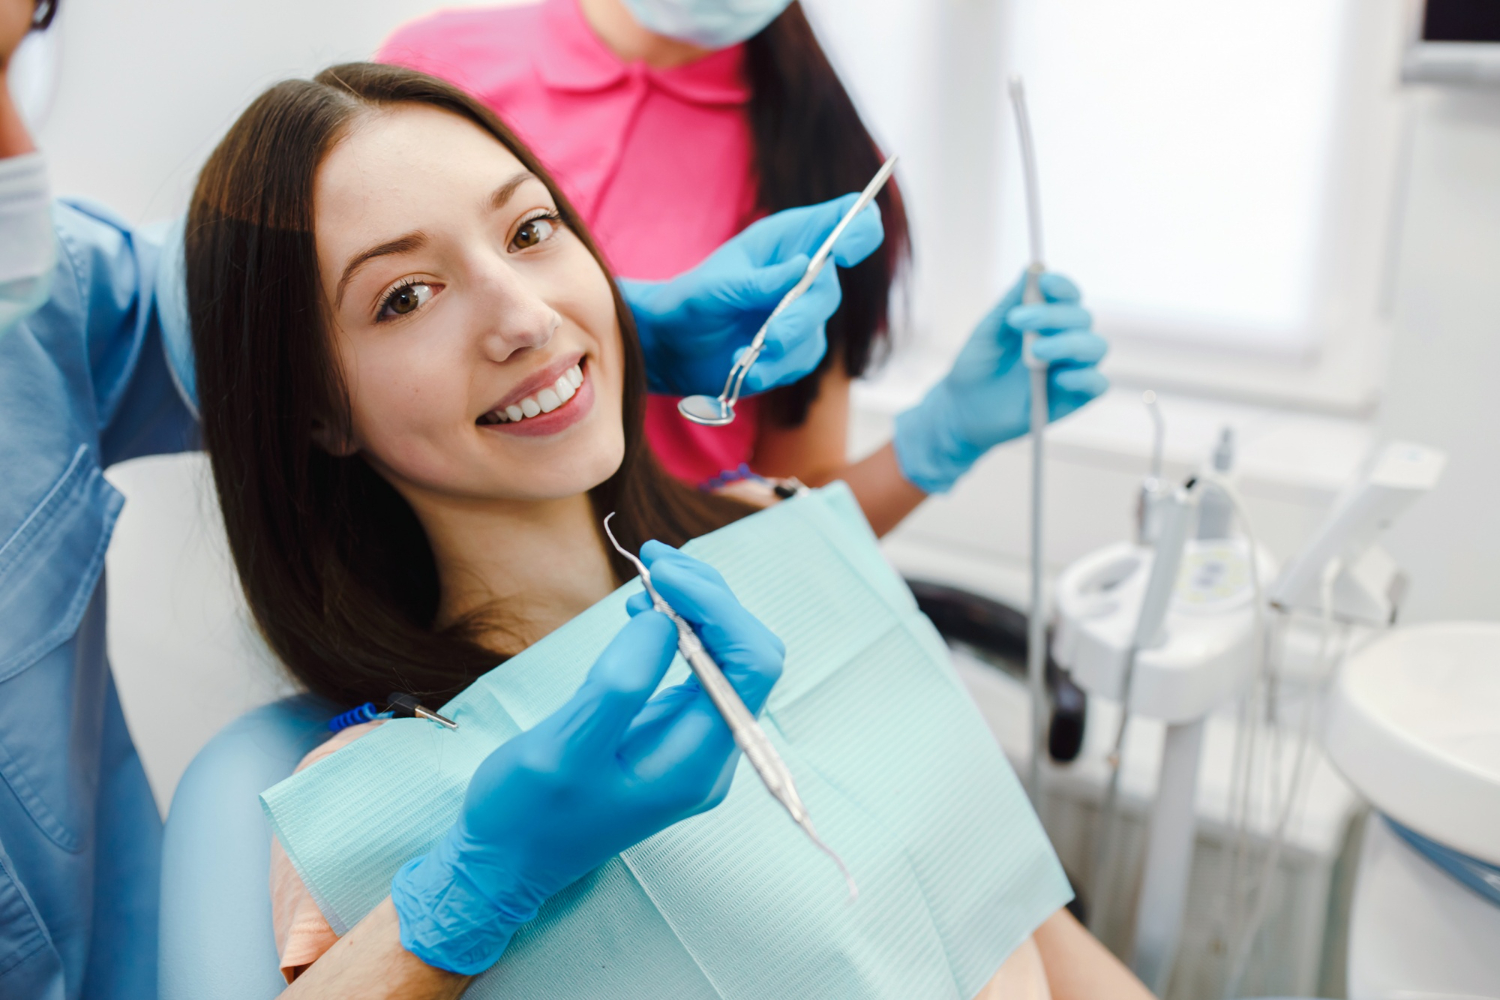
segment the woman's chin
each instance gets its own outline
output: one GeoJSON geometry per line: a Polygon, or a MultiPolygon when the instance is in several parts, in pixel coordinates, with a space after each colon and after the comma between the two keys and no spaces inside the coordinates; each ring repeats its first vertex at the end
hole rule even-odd
{"type": "Polygon", "coordinates": [[[616,434],[612,441],[602,436],[569,442],[569,447],[559,448],[558,454],[523,463],[507,463],[508,468],[503,476],[503,485],[497,482],[497,499],[544,502],[562,499],[586,493],[606,481],[618,471],[623,460],[624,446],[623,435],[616,434]]]}

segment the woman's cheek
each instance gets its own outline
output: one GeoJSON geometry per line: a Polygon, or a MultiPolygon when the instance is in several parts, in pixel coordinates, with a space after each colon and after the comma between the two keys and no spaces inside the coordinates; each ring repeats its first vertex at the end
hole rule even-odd
{"type": "Polygon", "coordinates": [[[570,235],[562,237],[570,241],[566,249],[541,265],[536,276],[539,283],[538,292],[559,314],[572,321],[602,348],[611,340],[618,341],[619,332],[612,285],[607,274],[582,243],[570,235]]]}
{"type": "Polygon", "coordinates": [[[445,430],[463,424],[462,401],[467,399],[467,391],[462,387],[448,386],[430,370],[430,359],[388,357],[360,367],[358,381],[350,384],[351,403],[356,431],[362,447],[387,460],[405,465],[430,463],[422,459],[438,446],[445,430]]]}

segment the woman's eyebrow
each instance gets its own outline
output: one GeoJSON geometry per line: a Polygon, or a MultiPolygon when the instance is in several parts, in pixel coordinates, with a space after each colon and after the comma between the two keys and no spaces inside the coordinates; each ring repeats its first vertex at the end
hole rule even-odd
{"type": "Polygon", "coordinates": [[[428,242],[426,235],[420,232],[414,232],[368,248],[354,255],[348,262],[336,287],[335,306],[339,307],[346,287],[359,269],[370,260],[381,256],[410,253],[423,248],[428,242]]]}
{"type": "Polygon", "coordinates": [[[488,205],[491,210],[498,210],[504,207],[518,188],[527,181],[535,179],[535,175],[528,171],[522,170],[508,179],[492,192],[488,201],[488,205]]]}

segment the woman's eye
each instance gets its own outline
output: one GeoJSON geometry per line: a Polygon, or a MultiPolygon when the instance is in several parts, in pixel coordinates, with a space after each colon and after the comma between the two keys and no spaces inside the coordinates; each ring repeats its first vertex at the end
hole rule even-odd
{"type": "Polygon", "coordinates": [[[390,292],[382,303],[377,320],[387,320],[410,314],[429,301],[433,294],[433,287],[427,283],[415,282],[399,286],[390,292]]]}
{"type": "Polygon", "coordinates": [[[524,250],[542,243],[553,235],[558,225],[558,217],[554,215],[544,215],[523,222],[512,239],[511,246],[513,250],[524,250]]]}

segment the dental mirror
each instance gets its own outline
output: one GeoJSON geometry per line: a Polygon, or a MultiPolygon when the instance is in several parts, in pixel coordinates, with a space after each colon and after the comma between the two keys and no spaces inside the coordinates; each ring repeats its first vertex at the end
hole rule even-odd
{"type": "Polygon", "coordinates": [[[695,423],[706,426],[726,426],[734,420],[735,416],[732,406],[724,397],[714,397],[703,394],[682,398],[677,405],[682,416],[695,423]]]}
{"type": "Polygon", "coordinates": [[[847,211],[810,260],[802,278],[783,297],[755,335],[748,347],[730,369],[723,391],[716,397],[701,394],[685,397],[678,402],[679,413],[689,421],[706,426],[726,426],[735,420],[735,408],[746,376],[763,349],[769,325],[811,287],[829,257],[836,242],[853,219],[870,204],[888,180],[897,161],[897,156],[890,156],[863,191],[852,207],[847,211]]]}

